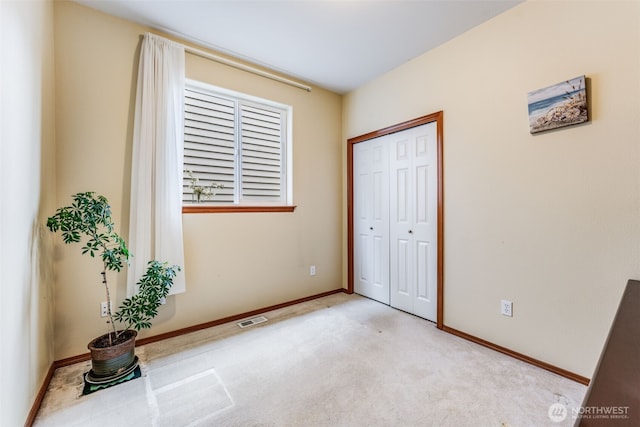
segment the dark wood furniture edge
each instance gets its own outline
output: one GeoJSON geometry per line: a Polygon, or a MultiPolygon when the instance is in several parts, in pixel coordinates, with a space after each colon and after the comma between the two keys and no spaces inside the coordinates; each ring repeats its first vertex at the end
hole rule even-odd
{"type": "Polygon", "coordinates": [[[606,339],[591,382],[577,416],[575,426],[585,427],[602,426],[640,426],[640,391],[638,387],[640,383],[640,281],[634,280],[628,280],[606,339]],[[596,411],[593,416],[584,411],[596,411]],[[615,415],[620,417],[610,418],[615,415]]]}

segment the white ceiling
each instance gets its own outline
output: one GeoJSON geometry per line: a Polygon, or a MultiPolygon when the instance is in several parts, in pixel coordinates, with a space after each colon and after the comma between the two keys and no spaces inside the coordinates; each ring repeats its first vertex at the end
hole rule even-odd
{"type": "Polygon", "coordinates": [[[203,46],[258,64],[339,93],[345,93],[356,88],[520,3],[524,0],[371,0],[367,1],[349,0],[254,0],[74,0],[89,7],[170,33],[203,46]]]}

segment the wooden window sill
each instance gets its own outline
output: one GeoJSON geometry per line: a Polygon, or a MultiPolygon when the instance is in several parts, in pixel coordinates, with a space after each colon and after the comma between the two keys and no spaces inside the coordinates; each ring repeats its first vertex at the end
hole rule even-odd
{"type": "Polygon", "coordinates": [[[190,205],[188,206],[183,206],[182,211],[183,214],[215,213],[266,213],[289,212],[293,212],[297,206],[243,206],[239,205],[235,206],[202,206],[190,205]]]}

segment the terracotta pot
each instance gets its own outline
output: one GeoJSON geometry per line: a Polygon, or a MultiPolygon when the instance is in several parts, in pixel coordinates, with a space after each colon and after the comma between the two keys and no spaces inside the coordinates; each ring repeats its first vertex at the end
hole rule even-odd
{"type": "Polygon", "coordinates": [[[135,330],[126,330],[123,332],[125,340],[115,345],[109,346],[100,346],[100,343],[108,339],[108,334],[103,335],[92,340],[87,346],[90,351],[92,360],[92,374],[97,377],[105,377],[116,376],[125,370],[134,363],[135,354],[134,350],[137,333],[135,330]]]}

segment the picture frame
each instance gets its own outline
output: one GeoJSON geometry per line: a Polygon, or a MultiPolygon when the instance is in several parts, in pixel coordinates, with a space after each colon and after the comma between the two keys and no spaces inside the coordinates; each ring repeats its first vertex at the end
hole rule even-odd
{"type": "Polygon", "coordinates": [[[586,122],[589,118],[587,96],[586,77],[583,75],[546,87],[528,93],[528,106],[530,133],[532,134],[574,125],[586,122]]]}

